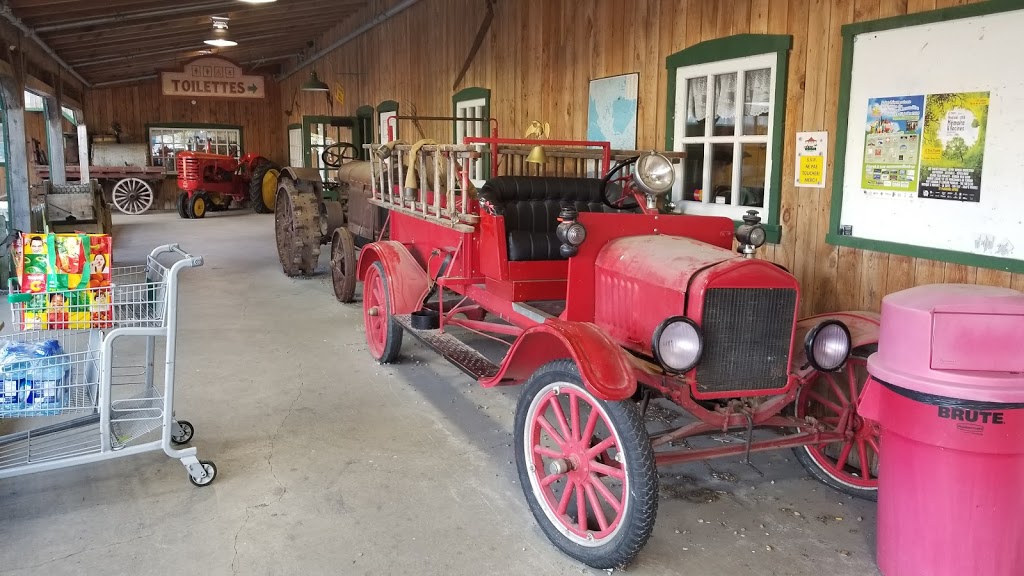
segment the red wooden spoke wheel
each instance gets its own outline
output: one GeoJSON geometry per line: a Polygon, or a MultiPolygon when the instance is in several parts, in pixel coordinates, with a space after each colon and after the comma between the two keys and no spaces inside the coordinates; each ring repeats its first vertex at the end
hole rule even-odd
{"type": "Polygon", "coordinates": [[[796,416],[801,419],[810,415],[831,429],[846,430],[846,438],[843,442],[798,447],[794,449],[796,457],[807,470],[820,481],[844,493],[872,500],[877,499],[878,469],[880,446],[878,424],[859,415],[857,411],[857,404],[867,379],[866,353],[857,349],[842,368],[834,373],[817,373],[810,382],[801,389],[796,398],[796,416]]]}
{"type": "Polygon", "coordinates": [[[566,359],[546,364],[533,375],[522,392],[516,412],[516,455],[521,485],[534,516],[549,539],[566,554],[592,567],[603,569],[623,567],[634,558],[651,534],[657,509],[657,481],[653,451],[637,406],[631,402],[607,402],[597,399],[583,385],[575,364],[566,359]]]}
{"type": "Polygon", "coordinates": [[[391,317],[392,304],[389,297],[388,284],[384,268],[381,262],[375,262],[368,270],[364,283],[363,305],[365,330],[368,348],[373,358],[382,363],[389,363],[397,359],[402,343],[402,327],[391,317]]]}

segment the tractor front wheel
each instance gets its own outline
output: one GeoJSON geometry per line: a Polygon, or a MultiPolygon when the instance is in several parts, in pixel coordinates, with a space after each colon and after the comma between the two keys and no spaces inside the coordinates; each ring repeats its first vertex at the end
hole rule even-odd
{"type": "Polygon", "coordinates": [[[276,197],[280,173],[280,167],[268,161],[263,160],[252,171],[249,186],[249,201],[255,213],[270,213],[275,211],[276,205],[276,197]]]}
{"type": "Polygon", "coordinates": [[[583,383],[576,365],[572,360],[557,360],[542,366],[530,378],[521,393],[515,415],[515,455],[521,486],[532,513],[548,539],[569,556],[594,568],[606,570],[625,567],[634,559],[652,534],[658,505],[658,480],[652,447],[638,406],[632,401],[610,402],[596,398],[583,383]]]}
{"type": "Polygon", "coordinates": [[[190,217],[188,210],[190,200],[189,195],[185,192],[180,192],[177,198],[176,207],[180,218],[185,219],[189,219],[190,217]]]}
{"type": "Polygon", "coordinates": [[[344,303],[350,303],[354,301],[356,282],[356,255],[353,235],[346,227],[336,228],[332,236],[331,253],[331,266],[334,291],[338,301],[344,303]]]}
{"type": "Polygon", "coordinates": [[[188,205],[188,214],[191,219],[199,219],[204,218],[208,207],[208,199],[205,193],[194,193],[191,198],[188,205]]]}

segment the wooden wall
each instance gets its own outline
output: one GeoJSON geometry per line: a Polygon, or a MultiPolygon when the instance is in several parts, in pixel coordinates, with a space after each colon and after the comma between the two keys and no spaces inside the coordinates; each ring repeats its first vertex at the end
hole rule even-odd
{"type": "MultiPolygon", "coordinates": [[[[86,94],[84,106],[87,126],[90,134],[110,133],[111,123],[118,122],[122,127],[121,141],[128,143],[146,143],[148,138],[146,124],[171,122],[224,124],[241,126],[243,131],[243,151],[261,153],[276,162],[287,162],[287,137],[280,129],[278,120],[283,117],[277,84],[267,79],[267,100],[257,101],[218,100],[195,98],[196,105],[188,98],[172,98],[161,96],[159,81],[153,81],[132,85],[89,90],[86,94]]],[[[158,204],[164,208],[171,208],[176,194],[176,183],[172,177],[164,180],[158,204]]]]}
{"type": "MultiPolygon", "coordinates": [[[[765,247],[763,256],[788,267],[802,282],[804,314],[841,309],[878,310],[884,294],[925,283],[944,282],[983,283],[1024,289],[1024,276],[825,244],[832,190],[798,189],[792,186],[795,132],[824,129],[835,135],[842,41],[840,30],[843,24],[965,4],[976,0],[583,0],[577,1],[499,0],[491,29],[464,80],[454,91],[452,86],[484,15],[483,0],[426,0],[419,3],[339,49],[313,66],[325,81],[340,83],[346,90],[345,106],[333,105],[333,114],[353,114],[358,106],[393,99],[400,102],[400,114],[410,113],[412,104],[420,114],[451,115],[451,94],[464,87],[479,86],[492,90],[491,110],[505,136],[520,136],[531,119],[550,121],[553,138],[581,138],[585,136],[589,79],[632,72],[640,72],[638,147],[664,148],[666,121],[666,56],[702,41],[742,33],[792,34],[793,38],[787,92],[782,201],[782,243],[765,247]]],[[[309,73],[307,68],[281,82],[282,105],[287,109],[297,93],[298,103],[290,116],[280,115],[279,134],[303,115],[329,113],[324,95],[294,92],[309,73]]],[[[354,27],[392,4],[391,0],[374,0],[367,11],[351,19],[354,27]]],[[[450,124],[425,123],[429,138],[451,139],[450,124]]],[[[317,44],[323,47],[349,30],[339,26],[317,44]]],[[[831,183],[832,161],[829,157],[828,178],[831,183]]],[[[410,126],[402,125],[403,134],[409,135],[410,126]]]]}

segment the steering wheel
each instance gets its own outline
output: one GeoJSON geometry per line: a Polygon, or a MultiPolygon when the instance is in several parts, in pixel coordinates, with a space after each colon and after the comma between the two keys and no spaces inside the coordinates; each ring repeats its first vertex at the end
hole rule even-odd
{"type": "Polygon", "coordinates": [[[603,203],[610,208],[617,210],[632,210],[638,207],[639,203],[634,194],[627,194],[632,176],[628,175],[617,176],[625,167],[635,163],[639,156],[622,160],[613,166],[609,171],[602,179],[600,191],[600,196],[603,203]],[[609,183],[614,183],[619,184],[623,194],[617,199],[610,199],[608,195],[609,187],[609,183]],[[626,203],[631,197],[633,201],[632,204],[626,203]]]}
{"type": "Polygon", "coordinates": [[[358,159],[360,155],[360,151],[358,147],[348,142],[339,142],[326,147],[321,154],[321,158],[324,164],[329,167],[336,168],[340,167],[344,162],[358,159]]]}

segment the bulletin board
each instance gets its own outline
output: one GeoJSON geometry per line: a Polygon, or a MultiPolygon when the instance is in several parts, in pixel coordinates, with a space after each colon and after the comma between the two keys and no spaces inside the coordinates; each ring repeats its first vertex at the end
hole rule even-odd
{"type": "Polygon", "coordinates": [[[1024,273],[1024,74],[1020,74],[1021,36],[1024,25],[1024,8],[1019,1],[995,0],[985,3],[845,26],[830,231],[828,243],[1024,273]]]}

